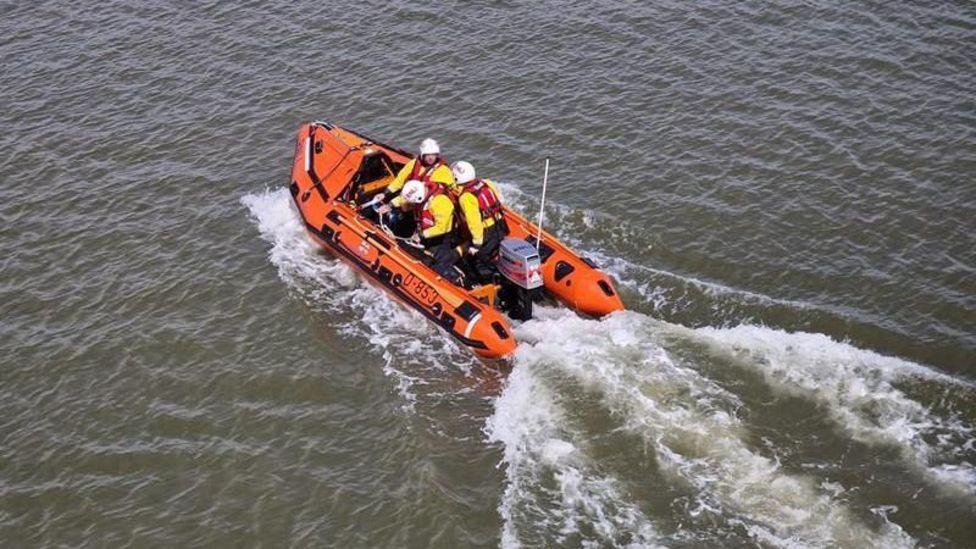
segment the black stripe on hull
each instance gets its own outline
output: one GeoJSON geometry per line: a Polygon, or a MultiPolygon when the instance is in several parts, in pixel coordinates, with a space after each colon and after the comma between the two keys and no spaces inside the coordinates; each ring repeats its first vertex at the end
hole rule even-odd
{"type": "Polygon", "coordinates": [[[443,320],[425,307],[412,300],[409,294],[403,291],[389,279],[379,277],[374,271],[359,258],[344,248],[333,242],[332,238],[319,229],[307,222],[303,217],[307,230],[315,235],[334,253],[345,259],[363,273],[377,283],[382,285],[390,292],[422,314],[429,320],[463,344],[476,349],[488,349],[484,342],[467,338],[453,329],[446,326],[443,320]]]}

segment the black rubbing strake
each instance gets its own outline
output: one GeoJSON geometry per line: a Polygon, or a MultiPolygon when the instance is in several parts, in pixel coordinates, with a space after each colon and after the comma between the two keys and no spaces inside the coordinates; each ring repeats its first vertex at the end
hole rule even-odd
{"type": "Polygon", "coordinates": [[[465,301],[454,310],[455,314],[456,314],[467,321],[471,321],[474,317],[479,312],[478,308],[468,301],[465,301]]]}
{"type": "Polygon", "coordinates": [[[499,337],[504,340],[509,338],[509,335],[505,329],[498,321],[491,322],[491,325],[494,330],[499,337]]]}
{"type": "Polygon", "coordinates": [[[372,239],[375,243],[388,250],[392,247],[389,241],[375,232],[368,231],[364,234],[366,234],[367,238],[372,239]]]}
{"type": "MultiPolygon", "coordinates": [[[[395,295],[400,297],[402,301],[412,307],[427,318],[441,325],[438,313],[434,314],[427,308],[416,302],[409,294],[390,282],[377,279],[382,283],[395,295]]],[[[332,251],[343,256],[365,273],[372,274],[364,263],[354,254],[325,237],[323,233],[310,224],[306,223],[307,229],[325,239],[326,243],[332,251]]],[[[465,345],[477,349],[487,349],[487,345],[482,341],[470,339],[451,329],[447,331],[450,335],[465,345]]],[[[496,321],[495,332],[504,335],[505,340],[508,336],[503,327],[496,321]]],[[[435,308],[439,307],[441,303],[436,303],[435,308]]]]}
{"type": "Polygon", "coordinates": [[[561,260],[556,263],[555,272],[555,281],[558,282],[573,272],[575,269],[572,265],[562,260],[561,260]]]}
{"type": "Polygon", "coordinates": [[[456,319],[445,310],[441,316],[441,325],[452,332],[456,323],[456,319]]]}

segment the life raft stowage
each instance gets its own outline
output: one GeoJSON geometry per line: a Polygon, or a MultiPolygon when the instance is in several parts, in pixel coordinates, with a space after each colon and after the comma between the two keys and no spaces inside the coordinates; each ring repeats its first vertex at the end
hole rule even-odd
{"type": "MultiPolygon", "coordinates": [[[[355,200],[364,192],[379,192],[413,156],[403,150],[377,142],[354,131],[323,122],[302,124],[298,134],[289,189],[310,236],[319,245],[354,267],[403,303],[416,310],[480,356],[487,358],[502,358],[514,352],[516,341],[507,318],[498,310],[479,300],[473,292],[445,280],[419,258],[401,247],[396,240],[358,212],[355,200]]],[[[536,242],[537,227],[505,206],[504,213],[512,237],[521,238],[539,247],[545,291],[573,309],[590,316],[601,316],[624,307],[610,279],[590,262],[578,256],[548,233],[542,232],[541,242],[536,242]]]]}

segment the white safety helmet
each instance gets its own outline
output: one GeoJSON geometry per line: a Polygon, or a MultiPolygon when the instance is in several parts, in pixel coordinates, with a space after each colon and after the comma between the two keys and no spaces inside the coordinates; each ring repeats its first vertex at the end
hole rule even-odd
{"type": "Polygon", "coordinates": [[[476,175],[475,169],[471,163],[464,161],[456,161],[451,167],[455,179],[457,184],[463,185],[475,179],[476,175]]]}
{"type": "Polygon", "coordinates": [[[422,181],[416,180],[410,180],[405,183],[401,193],[405,201],[409,203],[416,204],[423,202],[426,197],[427,192],[426,187],[422,181]]]}
{"type": "Polygon", "coordinates": [[[440,154],[440,149],[438,143],[434,139],[430,138],[426,138],[421,142],[419,151],[421,155],[425,155],[432,154],[436,155],[440,154]]]}

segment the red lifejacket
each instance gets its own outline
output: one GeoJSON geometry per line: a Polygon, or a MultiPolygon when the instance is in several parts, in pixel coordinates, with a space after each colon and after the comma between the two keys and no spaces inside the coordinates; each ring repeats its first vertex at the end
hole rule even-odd
{"type": "Polygon", "coordinates": [[[416,158],[411,172],[407,180],[419,180],[423,182],[427,188],[428,195],[432,192],[434,187],[439,187],[440,184],[431,180],[432,174],[442,165],[446,166],[446,163],[438,157],[434,164],[429,167],[423,167],[420,157],[416,158]]]}
{"type": "Polygon", "coordinates": [[[483,220],[492,219],[497,220],[502,217],[502,204],[498,197],[491,187],[481,179],[474,179],[465,185],[462,193],[471,193],[477,198],[479,210],[483,220]]]}
{"type": "Polygon", "coordinates": [[[445,193],[443,186],[434,183],[433,190],[429,191],[424,201],[419,207],[419,215],[416,216],[418,227],[418,231],[422,232],[436,225],[435,217],[428,207],[431,201],[434,197],[445,193]]]}

